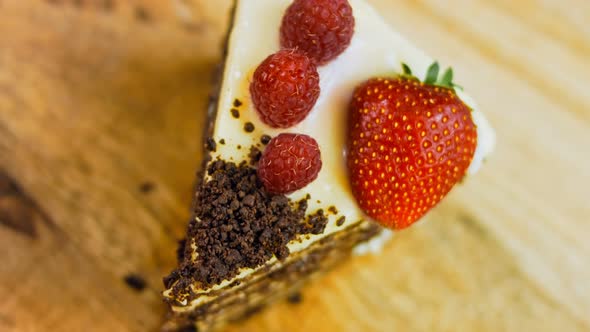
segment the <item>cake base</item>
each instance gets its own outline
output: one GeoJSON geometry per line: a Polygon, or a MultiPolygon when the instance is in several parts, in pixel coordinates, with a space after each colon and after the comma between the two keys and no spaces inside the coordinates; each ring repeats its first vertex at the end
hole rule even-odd
{"type": "Polygon", "coordinates": [[[278,261],[259,270],[245,279],[237,281],[227,287],[210,293],[211,296],[216,296],[215,300],[199,306],[189,311],[171,311],[168,321],[164,326],[163,331],[167,332],[178,331],[213,331],[218,329],[230,322],[245,318],[277,300],[285,298],[300,288],[309,280],[329,270],[350,256],[356,246],[367,241],[376,236],[382,231],[381,226],[368,222],[362,222],[333,234],[315,243],[303,251],[291,254],[285,262],[278,261]]]}

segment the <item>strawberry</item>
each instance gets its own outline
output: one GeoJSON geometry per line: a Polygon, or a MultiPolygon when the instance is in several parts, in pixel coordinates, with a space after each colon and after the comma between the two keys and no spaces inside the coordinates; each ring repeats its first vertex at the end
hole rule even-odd
{"type": "Polygon", "coordinates": [[[365,213],[386,227],[400,229],[410,226],[443,199],[455,185],[464,177],[473,157],[477,144],[477,131],[471,115],[471,110],[456,94],[452,80],[453,74],[451,68],[438,80],[439,65],[435,63],[429,68],[426,80],[422,82],[412,75],[410,69],[403,63],[404,74],[396,77],[370,79],[356,88],[350,107],[347,144],[347,161],[353,194],[365,213]]]}

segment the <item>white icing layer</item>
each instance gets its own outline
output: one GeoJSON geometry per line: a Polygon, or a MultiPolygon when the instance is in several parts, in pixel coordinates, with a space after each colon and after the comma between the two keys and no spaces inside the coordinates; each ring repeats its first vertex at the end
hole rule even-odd
{"type": "MultiPolygon", "coordinates": [[[[424,77],[427,69],[433,60],[413,46],[389,26],[376,11],[362,0],[350,0],[356,20],[355,32],[350,47],[335,60],[319,68],[321,93],[315,107],[306,119],[296,126],[287,130],[277,130],[269,127],[260,121],[251,103],[248,88],[254,70],[269,55],[279,50],[279,27],[283,15],[291,0],[239,0],[229,46],[214,134],[214,140],[225,139],[225,145],[217,144],[217,152],[212,156],[239,162],[247,158],[248,148],[259,142],[262,134],[274,136],[282,132],[290,132],[308,134],[316,139],[321,149],[323,166],[317,180],[301,190],[289,196],[294,200],[298,200],[310,194],[312,198],[309,202],[308,213],[333,206],[338,209],[338,214],[330,216],[329,222],[323,234],[311,236],[306,240],[289,243],[290,252],[295,252],[305,249],[313,242],[353,224],[366,219],[352,195],[347,176],[344,154],[347,107],[355,86],[371,77],[380,76],[392,76],[401,71],[401,62],[407,63],[418,77],[424,77]],[[240,108],[240,119],[233,118],[230,111],[236,98],[244,103],[240,108]],[[243,127],[246,122],[252,122],[256,129],[252,134],[245,134],[243,127]],[[336,226],[336,220],[341,216],[347,217],[344,226],[336,226]],[[239,144],[243,149],[236,149],[239,144]]],[[[494,132],[471,98],[461,92],[460,97],[474,109],[473,118],[478,127],[478,146],[475,158],[468,173],[473,174],[494,145],[494,132]]],[[[377,242],[356,249],[358,251],[376,251],[384,241],[383,237],[377,242]]],[[[256,269],[243,269],[237,278],[243,278],[253,273],[256,269]]],[[[193,301],[191,307],[209,301],[209,297],[204,296],[193,301]]],[[[229,283],[225,282],[201,293],[205,294],[212,290],[220,289],[229,283]]]]}

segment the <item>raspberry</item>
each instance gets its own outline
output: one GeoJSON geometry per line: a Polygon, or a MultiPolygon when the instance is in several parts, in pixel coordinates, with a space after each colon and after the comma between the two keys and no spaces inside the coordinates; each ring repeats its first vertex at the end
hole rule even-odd
{"type": "Polygon", "coordinates": [[[304,187],[316,179],[322,166],[320,150],[316,141],[309,136],[300,134],[283,133],[273,138],[263,153],[257,170],[258,176],[264,186],[269,192],[277,194],[288,194],[304,187]]]}
{"type": "Polygon", "coordinates": [[[320,92],[319,77],[315,64],[305,55],[293,50],[282,50],[266,58],[255,71],[250,87],[250,91],[253,103],[263,122],[274,128],[287,128],[293,126],[305,119],[317,101],[320,92]]]}
{"type": "Polygon", "coordinates": [[[302,50],[319,65],[326,63],[340,55],[350,44],[354,31],[355,22],[351,6],[347,0],[295,0],[284,15],[280,31],[281,47],[302,50]]]}

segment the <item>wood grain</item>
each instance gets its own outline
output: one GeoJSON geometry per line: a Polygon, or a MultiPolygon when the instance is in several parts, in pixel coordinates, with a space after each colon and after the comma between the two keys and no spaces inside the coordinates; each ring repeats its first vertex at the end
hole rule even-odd
{"type": "MultiPolygon", "coordinates": [[[[160,298],[161,279],[174,265],[175,243],[184,231],[194,172],[200,160],[200,138],[211,70],[217,61],[230,1],[180,0],[0,0],[0,268],[0,331],[157,331],[165,310],[160,298]],[[146,289],[131,287],[124,281],[129,275],[145,280],[146,289]]],[[[590,75],[590,3],[583,0],[489,0],[411,1],[370,0],[394,26],[443,63],[453,64],[459,79],[477,99],[498,131],[498,149],[479,175],[459,189],[419,226],[398,234],[382,255],[354,259],[304,291],[302,304],[281,303],[249,321],[228,328],[236,331],[590,331],[590,203],[590,94],[585,83],[590,75]]]]}

